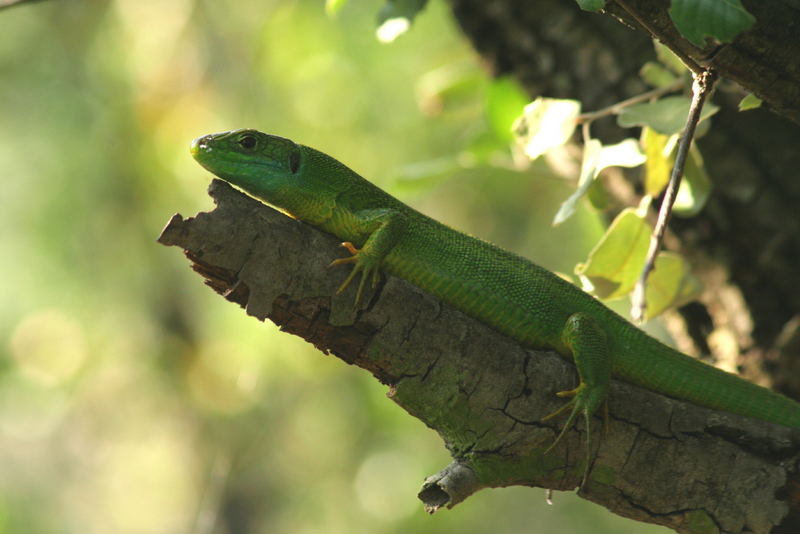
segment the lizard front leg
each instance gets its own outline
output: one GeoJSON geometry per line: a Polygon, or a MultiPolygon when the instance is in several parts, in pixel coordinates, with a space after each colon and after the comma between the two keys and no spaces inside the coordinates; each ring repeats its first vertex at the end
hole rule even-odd
{"type": "Polygon", "coordinates": [[[351,242],[345,242],[341,244],[353,255],[335,260],[329,265],[354,264],[352,269],[337,291],[337,295],[342,293],[359,272],[361,276],[354,303],[355,307],[359,304],[366,281],[371,278],[373,287],[377,286],[380,269],[386,257],[391,251],[404,233],[407,225],[405,217],[398,211],[391,209],[376,209],[359,211],[354,213],[355,227],[350,233],[366,236],[363,246],[359,249],[351,242]]]}
{"type": "Polygon", "coordinates": [[[548,420],[571,408],[570,415],[556,439],[546,452],[554,448],[572,425],[579,414],[584,416],[585,421],[587,449],[585,470],[581,484],[582,488],[587,481],[591,459],[591,416],[606,400],[610,384],[611,370],[611,362],[606,335],[600,324],[591,317],[583,313],[575,313],[569,317],[562,332],[562,341],[571,353],[579,375],[579,385],[573,390],[558,392],[558,396],[572,398],[568,403],[543,419],[548,420]]]}

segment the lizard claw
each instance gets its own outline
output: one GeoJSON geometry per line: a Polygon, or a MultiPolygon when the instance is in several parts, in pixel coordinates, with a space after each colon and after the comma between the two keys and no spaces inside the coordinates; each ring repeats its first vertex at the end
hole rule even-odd
{"type": "Polygon", "coordinates": [[[343,258],[334,259],[328,266],[329,268],[336,265],[352,263],[356,263],[358,260],[358,253],[361,251],[355,247],[351,242],[344,242],[339,245],[348,250],[352,256],[343,258]]]}
{"type": "Polygon", "coordinates": [[[361,251],[352,244],[354,243],[348,242],[343,242],[339,245],[347,250],[351,254],[355,256],[356,255],[361,251]]]}
{"type": "Polygon", "coordinates": [[[573,425],[578,415],[584,415],[586,431],[586,463],[580,487],[584,488],[588,479],[591,462],[591,452],[592,448],[591,437],[591,415],[596,410],[598,401],[604,401],[604,395],[598,398],[592,388],[581,382],[578,387],[572,390],[558,392],[556,395],[560,397],[572,397],[572,399],[552,413],[544,417],[542,421],[550,420],[558,416],[565,411],[571,408],[570,414],[558,435],[551,445],[545,450],[544,454],[550,453],[558,444],[573,425]]]}
{"type": "Polygon", "coordinates": [[[351,242],[342,242],[341,246],[347,249],[353,256],[333,260],[329,265],[330,268],[335,265],[350,264],[355,264],[349,274],[337,290],[336,295],[341,294],[349,285],[358,273],[361,272],[362,276],[357,290],[354,305],[357,307],[361,299],[366,280],[371,277],[373,288],[377,286],[379,278],[379,270],[374,260],[368,256],[364,255],[361,249],[356,248],[351,242]]]}

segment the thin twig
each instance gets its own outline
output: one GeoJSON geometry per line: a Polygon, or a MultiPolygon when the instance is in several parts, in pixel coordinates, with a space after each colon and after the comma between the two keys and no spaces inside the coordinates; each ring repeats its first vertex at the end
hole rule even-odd
{"type": "Polygon", "coordinates": [[[617,114],[624,108],[662,96],[679,90],[683,88],[685,84],[684,80],[680,79],[667,86],[656,88],[650,91],[629,98],[597,111],[589,112],[581,114],[576,117],[575,122],[579,124],[592,121],[610,115],[617,114]]]}
{"type": "Polygon", "coordinates": [[[583,143],[584,147],[587,147],[589,142],[591,138],[590,129],[590,121],[585,121],[582,125],[582,133],[583,143]]]}
{"type": "Polygon", "coordinates": [[[645,288],[648,276],[653,269],[656,257],[661,247],[663,237],[682,178],[689,149],[700,117],[704,102],[711,91],[716,80],[716,72],[709,68],[698,74],[693,75],[694,79],[692,87],[692,100],[684,130],[678,145],[675,161],[660,209],[651,240],[644,267],[634,289],[632,297],[632,316],[637,323],[643,320],[646,307],[645,288]]]}

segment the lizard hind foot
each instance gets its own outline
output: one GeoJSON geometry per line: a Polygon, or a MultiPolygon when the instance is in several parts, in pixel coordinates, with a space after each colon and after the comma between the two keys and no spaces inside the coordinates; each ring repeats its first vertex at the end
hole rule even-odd
{"type": "Polygon", "coordinates": [[[553,450],[563,438],[566,433],[573,425],[578,414],[583,410],[580,405],[579,400],[581,391],[586,387],[583,383],[573,390],[559,392],[555,394],[560,397],[572,397],[572,399],[548,415],[542,418],[542,422],[552,420],[571,408],[570,415],[552,444],[546,449],[545,454],[547,454],[553,450]]]}
{"type": "Polygon", "coordinates": [[[591,416],[605,400],[605,391],[601,388],[592,388],[582,382],[576,389],[556,393],[560,397],[572,397],[570,401],[542,419],[542,421],[548,421],[560,415],[570,409],[570,414],[552,444],[545,450],[544,454],[548,454],[559,444],[566,433],[574,424],[579,415],[583,415],[585,423],[586,435],[586,464],[580,486],[581,490],[587,482],[591,463],[591,452],[592,448],[591,435],[591,416]]]}

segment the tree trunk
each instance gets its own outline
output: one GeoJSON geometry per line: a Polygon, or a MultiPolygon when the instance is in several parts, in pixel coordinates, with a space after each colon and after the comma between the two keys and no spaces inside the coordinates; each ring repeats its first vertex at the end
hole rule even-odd
{"type": "MultiPolygon", "coordinates": [[[[546,453],[564,419],[543,423],[541,418],[563,404],[554,393],[575,387],[577,379],[574,367],[553,352],[530,350],[448,306],[403,280],[386,277],[358,310],[353,309],[353,287],[340,296],[332,296],[346,273],[325,267],[342,252],[335,237],[283,215],[216,179],[209,191],[219,207],[188,220],[174,215],[159,239],[162,244],[182,247],[208,285],[261,320],[267,318],[326,352],[365,369],[389,387],[390,398],[441,435],[455,461],[427,480],[419,495],[429,511],[451,507],[481,488],[520,485],[569,490],[578,486],[586,466],[586,428],[580,423],[553,452],[546,453]]],[[[800,456],[800,431],[703,408],[615,381],[610,394],[607,433],[601,433],[602,417],[594,418],[588,483],[579,494],[626,517],[669,526],[680,532],[777,533],[799,528],[798,467],[800,456]]]]}

